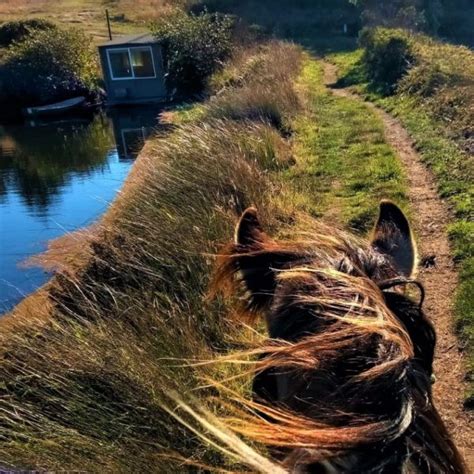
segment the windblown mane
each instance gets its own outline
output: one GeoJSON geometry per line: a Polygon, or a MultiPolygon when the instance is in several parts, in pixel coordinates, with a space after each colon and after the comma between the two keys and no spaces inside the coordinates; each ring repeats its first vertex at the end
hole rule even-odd
{"type": "Polygon", "coordinates": [[[238,224],[235,241],[222,252],[216,269],[213,290],[238,298],[239,314],[243,317],[264,316],[270,337],[268,344],[253,353],[260,356],[254,367],[253,400],[242,400],[243,409],[230,422],[232,429],[250,439],[267,445],[274,460],[293,472],[332,472],[377,473],[418,472],[465,473],[465,466],[433,403],[431,390],[435,335],[433,327],[422,311],[423,288],[412,277],[416,253],[404,216],[395,205],[384,202],[371,244],[332,229],[320,228],[298,239],[278,243],[267,236],[261,227],[254,209],[246,210],[238,224]],[[407,297],[404,290],[412,285],[422,292],[416,300],[407,297]]]}

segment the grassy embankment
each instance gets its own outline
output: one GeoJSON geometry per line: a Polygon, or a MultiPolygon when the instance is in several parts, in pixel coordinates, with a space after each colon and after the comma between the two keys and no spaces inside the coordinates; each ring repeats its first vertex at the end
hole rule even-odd
{"type": "Polygon", "coordinates": [[[42,294],[34,296],[17,309],[15,317],[5,319],[1,333],[0,395],[0,457],[2,465],[28,469],[81,469],[94,472],[176,471],[179,456],[191,458],[192,462],[235,469],[231,455],[219,453],[208,440],[202,440],[191,430],[196,423],[182,408],[173,411],[190,425],[177,424],[165,407],[174,407],[173,390],[188,402],[194,396],[200,405],[223,418],[232,390],[248,395],[249,383],[240,366],[218,365],[189,367],[184,359],[213,359],[243,345],[256,344],[263,336],[234,322],[224,302],[205,300],[214,253],[230,238],[237,215],[248,205],[257,205],[267,226],[285,233],[297,230],[311,215],[366,231],[381,196],[404,202],[404,182],[398,161],[384,141],[382,125],[377,117],[355,101],[333,97],[322,84],[322,66],[304,55],[293,45],[275,43],[240,53],[211,83],[215,94],[205,105],[177,116],[175,128],[169,135],[155,137],[147,145],[117,201],[103,219],[90,248],[82,255],[86,262],[55,277],[42,294]],[[225,387],[206,388],[210,379],[226,380],[225,387]]]}
{"type": "MultiPolygon", "coordinates": [[[[466,399],[467,405],[472,406],[474,399],[474,216],[473,198],[474,168],[473,156],[474,148],[473,112],[474,94],[474,53],[467,48],[440,43],[424,36],[410,36],[405,33],[396,31],[385,35],[400,37],[406,42],[411,67],[393,84],[393,94],[384,94],[387,84],[382,85],[368,75],[364,66],[366,50],[362,49],[333,55],[329,58],[340,67],[340,85],[353,86],[359,92],[397,116],[413,137],[423,160],[432,170],[438,183],[440,196],[448,202],[455,220],[448,228],[454,256],[460,271],[460,282],[455,298],[456,325],[462,342],[468,354],[470,389],[466,399]]],[[[366,47],[374,49],[374,43],[369,43],[366,47]]]]}

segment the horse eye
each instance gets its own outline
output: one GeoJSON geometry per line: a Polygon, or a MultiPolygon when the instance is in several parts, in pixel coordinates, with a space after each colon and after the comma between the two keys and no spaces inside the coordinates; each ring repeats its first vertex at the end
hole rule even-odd
{"type": "Polygon", "coordinates": [[[436,381],[436,377],[435,374],[431,374],[431,382],[432,386],[436,381]]]}

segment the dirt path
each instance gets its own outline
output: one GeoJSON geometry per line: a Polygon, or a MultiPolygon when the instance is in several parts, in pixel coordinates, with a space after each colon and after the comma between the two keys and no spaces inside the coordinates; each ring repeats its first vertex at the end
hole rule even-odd
{"type": "MultiPolygon", "coordinates": [[[[409,186],[409,197],[413,214],[415,231],[418,238],[419,252],[421,256],[436,255],[436,266],[427,269],[421,268],[419,276],[426,289],[425,311],[435,323],[438,337],[437,352],[435,362],[435,373],[437,380],[434,389],[436,404],[470,467],[474,470],[474,413],[463,410],[462,397],[465,389],[463,356],[459,351],[453,325],[452,298],[457,282],[457,273],[453,264],[445,226],[451,221],[447,206],[438,196],[434,179],[431,173],[423,164],[408,133],[398,120],[368,101],[367,108],[375,111],[384,124],[386,141],[390,144],[399,157],[405,168],[409,186]]],[[[337,81],[337,67],[324,62],[325,84],[329,87],[337,81]]],[[[363,99],[349,90],[330,88],[336,96],[359,100],[363,99]]]]}

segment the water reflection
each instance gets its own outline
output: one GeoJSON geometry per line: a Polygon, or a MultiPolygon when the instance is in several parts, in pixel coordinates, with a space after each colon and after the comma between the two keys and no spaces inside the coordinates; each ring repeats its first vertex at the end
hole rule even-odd
{"type": "Polygon", "coordinates": [[[46,281],[49,276],[40,269],[22,268],[17,266],[28,257],[44,250],[48,241],[68,232],[89,224],[103,212],[114,197],[128,173],[131,164],[141,148],[145,140],[157,125],[156,120],[159,110],[136,108],[112,111],[109,115],[100,114],[88,120],[36,121],[14,126],[0,125],[0,312],[9,308],[46,281]]]}
{"type": "Polygon", "coordinates": [[[118,154],[121,159],[126,160],[134,159],[143,146],[146,139],[153,131],[157,127],[156,120],[157,110],[152,108],[140,109],[140,113],[138,116],[136,108],[120,109],[116,109],[109,110],[109,115],[111,119],[113,127],[113,132],[118,154]]]}
{"type": "Polygon", "coordinates": [[[49,207],[71,180],[103,169],[106,165],[108,152],[113,146],[113,140],[110,132],[108,120],[102,115],[98,115],[89,123],[69,121],[50,123],[31,122],[25,126],[3,127],[0,131],[0,203],[5,204],[13,193],[20,195],[24,204],[37,215],[45,215],[49,207]]]}

